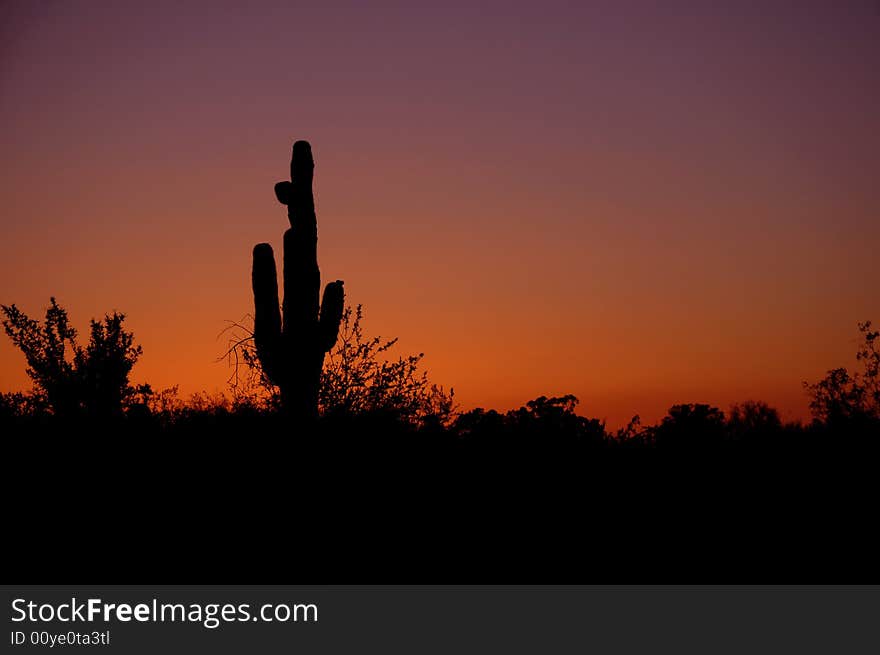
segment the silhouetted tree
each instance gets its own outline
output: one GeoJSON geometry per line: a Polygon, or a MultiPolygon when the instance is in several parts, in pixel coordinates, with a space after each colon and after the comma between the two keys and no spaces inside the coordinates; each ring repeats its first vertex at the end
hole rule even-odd
{"type": "Polygon", "coordinates": [[[732,406],[729,412],[727,424],[730,436],[737,439],[765,438],[776,434],[783,428],[778,411],[763,401],[753,401],[749,400],[732,406]]]}
{"type": "Polygon", "coordinates": [[[291,180],[274,185],[278,201],[287,206],[291,228],[284,233],[283,277],[284,281],[283,318],[279,309],[276,267],[272,247],[266,243],[258,244],[253,251],[252,283],[255,303],[254,341],[263,372],[279,388],[282,407],[297,420],[307,420],[318,416],[319,383],[324,357],[336,342],[343,305],[343,282],[338,280],[327,285],[319,308],[320,274],[317,261],[317,228],[312,186],[314,164],[310,144],[304,140],[293,144],[291,164],[291,180]]]}
{"type": "Polygon", "coordinates": [[[699,449],[715,445],[724,438],[725,430],[725,420],[724,413],[716,407],[705,404],[679,404],[671,407],[655,431],[655,441],[658,447],[677,449],[699,449]]]}
{"type": "Polygon", "coordinates": [[[462,413],[456,417],[453,426],[455,433],[464,438],[485,439],[493,439],[502,435],[506,429],[505,416],[494,409],[476,408],[467,412],[462,413]]]}
{"type": "Polygon", "coordinates": [[[582,417],[574,412],[579,400],[574,396],[569,394],[559,397],[541,397],[528,401],[524,406],[501,415],[494,410],[475,409],[457,416],[452,429],[460,436],[474,442],[491,443],[497,448],[513,444],[523,445],[529,444],[537,448],[550,444],[562,444],[586,446],[597,446],[606,439],[605,424],[598,419],[582,417]]]}
{"type": "Polygon", "coordinates": [[[537,439],[559,439],[597,443],[601,442],[605,436],[604,423],[596,419],[590,419],[577,415],[575,411],[579,401],[574,395],[569,394],[559,397],[549,397],[544,396],[528,401],[524,407],[508,412],[507,421],[522,436],[537,439]]]}
{"type": "Polygon", "coordinates": [[[12,392],[0,392],[0,421],[7,421],[17,419],[28,418],[44,414],[48,408],[45,399],[42,395],[34,393],[12,392]]]}
{"type": "Polygon", "coordinates": [[[823,379],[815,383],[804,382],[805,388],[811,396],[810,409],[815,420],[830,426],[839,426],[849,423],[867,424],[880,421],[880,351],[876,348],[880,332],[871,329],[872,325],[870,321],[857,324],[862,337],[856,356],[857,361],[861,363],[863,370],[851,373],[843,367],[830,370],[823,379]]]}
{"type": "Polygon", "coordinates": [[[614,435],[615,442],[620,445],[633,446],[643,446],[654,442],[654,426],[642,427],[640,415],[634,415],[625,426],[617,430],[614,435]]]}
{"type": "Polygon", "coordinates": [[[7,335],[25,356],[28,365],[27,373],[35,384],[37,394],[43,397],[55,415],[67,416],[84,412],[93,416],[105,416],[120,413],[125,403],[136,391],[129,383],[129,373],[142,352],[141,346],[134,344],[134,335],[123,328],[124,315],[117,312],[107,315],[100,321],[90,321],[90,340],[86,347],[78,346],[76,339],[76,330],[70,326],[66,310],[59,306],[53,296],[42,324],[29,317],[14,305],[0,305],[4,316],[3,325],[7,335]]]}

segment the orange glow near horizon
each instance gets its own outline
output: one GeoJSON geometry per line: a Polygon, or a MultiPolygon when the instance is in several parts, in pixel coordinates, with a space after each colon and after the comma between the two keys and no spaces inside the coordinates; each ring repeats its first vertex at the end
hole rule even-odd
{"type": "MultiPolygon", "coordinates": [[[[880,147],[877,17],[850,9],[769,22],[766,31],[755,30],[750,15],[716,16],[706,7],[660,15],[648,2],[627,16],[582,10],[499,5],[497,22],[462,8],[341,13],[313,8],[296,15],[309,30],[292,39],[288,11],[276,7],[259,15],[218,8],[207,22],[196,8],[174,11],[117,3],[13,11],[0,54],[3,238],[0,248],[1,299],[39,318],[54,294],[83,335],[89,318],[119,309],[145,351],[132,380],[188,392],[224,390],[229,369],[215,361],[224,350],[223,327],[251,311],[250,257],[253,244],[269,240],[279,257],[286,213],[273,197],[272,184],[286,176],[291,141],[308,138],[315,152],[320,264],[323,280],[344,279],[348,302],[364,304],[368,333],[400,337],[400,353],[423,352],[433,381],[455,389],[460,406],[510,409],[540,395],[576,394],[582,413],[622,426],[634,413],[654,422],[675,402],[708,402],[723,408],[746,399],[765,399],[790,420],[808,416],[802,382],[854,363],[858,320],[880,320],[878,186],[880,147]]],[[[24,360],[5,337],[0,340],[0,391],[28,389],[24,360]]]]}

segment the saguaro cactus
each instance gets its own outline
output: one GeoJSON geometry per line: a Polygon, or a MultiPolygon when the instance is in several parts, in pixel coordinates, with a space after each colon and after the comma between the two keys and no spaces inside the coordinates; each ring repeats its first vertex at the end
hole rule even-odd
{"type": "Polygon", "coordinates": [[[319,308],[320,274],[317,261],[317,229],[312,185],[314,165],[310,144],[304,140],[293,143],[290,180],[275,184],[275,193],[279,201],[288,207],[288,215],[291,227],[284,232],[283,275],[284,286],[283,319],[280,312],[275,260],[271,246],[266,243],[255,245],[253,252],[252,282],[255,306],[255,345],[262,368],[271,382],[280,388],[283,409],[297,419],[310,419],[317,416],[320,378],[324,356],[336,343],[343,307],[343,282],[338,280],[327,285],[319,308]]]}

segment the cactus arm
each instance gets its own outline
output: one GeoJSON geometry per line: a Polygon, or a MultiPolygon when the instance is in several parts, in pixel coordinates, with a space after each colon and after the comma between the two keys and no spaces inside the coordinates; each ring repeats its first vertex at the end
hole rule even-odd
{"type": "Polygon", "coordinates": [[[282,181],[275,184],[274,189],[278,202],[284,205],[288,205],[291,203],[292,195],[292,184],[288,181],[282,181]]]}
{"type": "Polygon", "coordinates": [[[254,339],[258,355],[269,378],[274,382],[277,378],[278,367],[274,365],[278,360],[278,351],[281,332],[281,318],[279,306],[276,267],[273,251],[269,244],[263,243],[255,246],[253,253],[252,284],[255,305],[254,328],[254,339]]]}
{"type": "Polygon", "coordinates": [[[337,280],[326,285],[321,305],[319,324],[319,344],[324,352],[329,352],[337,342],[339,328],[343,311],[344,297],[343,281],[337,280]]]}

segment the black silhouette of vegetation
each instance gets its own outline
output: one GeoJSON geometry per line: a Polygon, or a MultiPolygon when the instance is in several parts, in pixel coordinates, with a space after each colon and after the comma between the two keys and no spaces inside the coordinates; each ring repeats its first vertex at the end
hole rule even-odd
{"type": "Polygon", "coordinates": [[[252,279],[255,306],[254,323],[254,341],[263,372],[279,388],[282,408],[299,421],[313,420],[317,415],[319,383],[324,356],[335,344],[343,307],[343,282],[339,280],[327,284],[319,307],[320,274],[317,261],[317,227],[312,186],[314,164],[310,143],[298,140],[293,146],[289,182],[280,182],[274,186],[278,201],[287,206],[291,228],[284,233],[284,251],[283,274],[284,284],[283,319],[279,309],[277,276],[273,251],[269,244],[261,243],[254,248],[252,279]]]}
{"type": "Polygon", "coordinates": [[[291,228],[285,233],[283,322],[272,249],[258,244],[253,256],[254,330],[236,323],[226,355],[234,364],[230,396],[197,394],[183,400],[174,388],[154,392],[149,384],[132,386],[129,375],[142,353],[118,312],[91,322],[88,345],[79,346],[65,310],[53,300],[41,324],[11,305],[2,307],[5,332],[24,354],[34,390],[0,394],[0,421],[15,500],[6,524],[15,528],[7,559],[51,576],[107,573],[107,543],[129,563],[121,570],[184,577],[190,582],[279,582],[403,582],[633,582],[863,583],[880,580],[876,548],[877,466],[880,449],[880,335],[869,322],[859,324],[858,369],[834,368],[820,381],[804,383],[813,417],[809,423],[784,422],[776,409],[755,399],[736,404],[726,412],[707,403],[677,402],[656,425],[644,425],[638,416],[614,432],[601,420],[580,415],[575,395],[542,396],[508,412],[481,408],[458,412],[452,392],[432,382],[422,367],[422,354],[393,357],[397,340],[365,336],[362,307],[345,308],[341,281],[327,285],[320,309],[311,149],[306,142],[294,143],[290,181],[276,185],[277,198],[288,206],[291,228]]]}
{"type": "MultiPolygon", "coordinates": [[[[321,416],[337,420],[368,415],[381,416],[415,427],[448,426],[454,415],[454,390],[448,391],[429,380],[428,373],[420,368],[424,353],[392,357],[391,352],[398,343],[398,338],[384,339],[380,336],[366,336],[363,325],[364,314],[362,304],[354,308],[347,306],[342,313],[337,344],[327,353],[319,383],[318,408],[321,416]]],[[[266,373],[254,342],[253,331],[241,323],[232,323],[228,349],[221,359],[228,360],[233,370],[229,382],[233,404],[259,410],[281,408],[281,396],[279,388],[266,373]]]]}
{"type": "MultiPolygon", "coordinates": [[[[2,322],[6,333],[15,345],[24,355],[28,364],[27,373],[36,386],[30,395],[4,395],[2,403],[7,413],[21,415],[47,408],[56,416],[67,418],[82,415],[104,418],[120,414],[139,391],[129,384],[129,373],[142,353],[142,348],[134,343],[134,335],[123,328],[124,314],[115,312],[90,323],[89,342],[84,346],[78,345],[76,330],[70,326],[67,312],[52,297],[42,324],[28,316],[14,305],[0,305],[5,318],[2,322]]],[[[149,393],[148,387],[142,387],[140,393],[149,393]]]]}
{"type": "Polygon", "coordinates": [[[858,324],[863,339],[855,356],[862,366],[862,370],[853,372],[841,367],[829,371],[823,379],[815,383],[804,383],[811,397],[810,408],[815,420],[832,428],[841,427],[848,430],[855,426],[865,428],[876,427],[880,416],[880,355],[876,343],[880,335],[880,331],[872,330],[871,321],[858,324]]]}
{"type": "MultiPolygon", "coordinates": [[[[388,351],[395,341],[364,336],[361,309],[344,310],[339,342],[324,362],[318,419],[294,434],[289,428],[292,417],[271,399],[281,395],[262,372],[252,339],[238,340],[243,374],[257,375],[256,389],[232,397],[198,394],[183,400],[174,388],[153,392],[149,385],[131,386],[127,377],[141,352],[117,313],[92,323],[90,345],[78,347],[64,311],[53,302],[43,325],[6,306],[7,332],[26,354],[35,391],[0,394],[0,427],[15,468],[12,478],[19,489],[72,489],[80,497],[106,500],[111,488],[118,497],[113,522],[98,530],[103,540],[120,540],[139,555],[139,571],[230,572],[251,581],[255,572],[272,581],[289,570],[283,562],[307,559],[312,580],[372,580],[376,570],[388,573],[390,580],[407,580],[411,572],[436,581],[773,582],[862,582],[880,577],[872,533],[878,498],[875,481],[880,442],[876,332],[863,323],[858,371],[831,370],[823,380],[806,385],[815,415],[811,423],[784,423],[775,409],[757,400],[736,404],[726,412],[704,403],[675,404],[657,425],[643,425],[637,416],[624,428],[611,432],[601,420],[580,416],[575,396],[540,397],[506,413],[484,408],[455,412],[451,397],[419,370],[421,355],[391,359],[388,351]],[[163,545],[173,536],[206,544],[189,559],[163,545]],[[132,516],[123,499],[143,493],[151,499],[132,516]]],[[[53,542],[38,505],[25,501],[10,519],[38,536],[18,558],[40,562],[41,571],[64,571],[46,548],[53,542]]],[[[67,542],[81,568],[107,570],[90,530],[67,542]]]]}
{"type": "MultiPolygon", "coordinates": [[[[809,423],[783,423],[777,410],[761,401],[750,400],[733,405],[728,412],[704,403],[674,404],[658,424],[645,426],[637,415],[624,428],[609,432],[603,420],[578,415],[576,396],[539,397],[514,410],[503,412],[478,408],[459,413],[454,402],[454,393],[431,381],[421,366],[424,353],[393,357],[389,353],[399,340],[365,335],[362,306],[342,310],[337,342],[324,360],[318,383],[315,434],[325,430],[356,430],[359,420],[380,431],[368,436],[381,442],[383,428],[394,434],[443,435],[452,444],[480,448],[552,450],[562,445],[595,453],[636,449],[674,452],[689,456],[710,451],[738,449],[815,448],[818,440],[825,451],[856,439],[872,444],[880,440],[880,354],[876,345],[879,333],[867,322],[858,324],[862,339],[855,357],[861,370],[832,369],[818,382],[804,382],[814,420],[809,423]]],[[[30,318],[14,305],[2,305],[4,331],[25,356],[34,390],[0,394],[0,418],[5,429],[20,427],[33,420],[62,422],[70,417],[116,419],[135,427],[141,422],[153,429],[177,429],[189,422],[222,417],[248,420],[260,417],[291,417],[284,409],[283,391],[267,373],[253,331],[238,323],[225,356],[234,362],[230,396],[195,394],[183,400],[175,388],[155,392],[150,384],[132,385],[128,377],[143,351],[123,325],[125,316],[117,312],[91,322],[88,345],[79,345],[65,309],[52,298],[42,323],[30,318]]]]}

